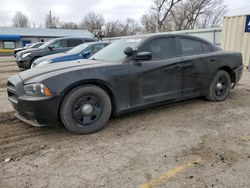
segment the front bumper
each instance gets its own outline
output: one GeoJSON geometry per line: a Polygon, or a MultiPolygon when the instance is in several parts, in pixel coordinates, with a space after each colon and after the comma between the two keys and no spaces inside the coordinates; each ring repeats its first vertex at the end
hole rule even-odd
{"type": "Polygon", "coordinates": [[[48,97],[38,97],[26,96],[24,90],[22,81],[18,75],[15,75],[8,79],[7,88],[8,98],[16,112],[17,117],[23,121],[32,125],[40,126],[43,125],[58,124],[59,122],[59,109],[60,103],[62,98],[60,96],[48,97]]]}
{"type": "Polygon", "coordinates": [[[15,117],[24,122],[33,126],[38,127],[48,126],[48,124],[41,124],[39,123],[35,120],[30,120],[25,117],[21,115],[17,112],[15,112],[14,115],[15,117]]]}
{"type": "Polygon", "coordinates": [[[30,58],[26,57],[26,58],[17,57],[16,60],[16,62],[19,67],[20,68],[29,69],[30,67],[30,58]]]}

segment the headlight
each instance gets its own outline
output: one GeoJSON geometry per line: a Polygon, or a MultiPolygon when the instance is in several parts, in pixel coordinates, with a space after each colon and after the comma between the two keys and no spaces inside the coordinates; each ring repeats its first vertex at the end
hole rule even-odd
{"type": "Polygon", "coordinates": [[[52,96],[51,92],[50,92],[49,88],[44,85],[40,83],[36,83],[38,84],[32,84],[26,85],[24,86],[25,94],[29,96],[52,96]]]}
{"type": "Polygon", "coordinates": [[[24,58],[30,55],[32,53],[26,53],[22,55],[22,58],[24,58]]]}

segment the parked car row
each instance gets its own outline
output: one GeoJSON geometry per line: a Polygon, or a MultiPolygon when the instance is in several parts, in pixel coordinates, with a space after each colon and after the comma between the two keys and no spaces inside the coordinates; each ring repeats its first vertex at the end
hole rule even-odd
{"type": "MultiPolygon", "coordinates": [[[[105,126],[111,115],[116,116],[125,113],[161,104],[179,101],[197,97],[205,97],[211,101],[219,102],[225,100],[230,92],[240,80],[243,71],[242,54],[235,52],[228,52],[205,40],[197,37],[184,35],[151,34],[124,38],[114,42],[96,53],[88,59],[84,60],[70,61],[76,57],[70,57],[70,53],[86,56],[92,55],[90,50],[83,51],[91,46],[84,48],[84,44],[66,53],[65,59],[67,63],[56,63],[60,57],[54,56],[48,59],[44,58],[37,62],[35,66],[51,63],[51,65],[24,71],[8,79],[7,87],[8,97],[14,108],[18,118],[35,126],[55,124],[61,122],[69,130],[74,133],[83,134],[92,133],[99,130],[105,126]]],[[[21,59],[19,63],[23,62],[29,67],[38,50],[20,53],[21,59]]],[[[55,48],[55,40],[48,44],[44,44],[41,50],[52,53],[55,48]]]]}
{"type": "Polygon", "coordinates": [[[54,63],[70,61],[80,59],[86,59],[90,57],[103,48],[110,44],[109,42],[105,42],[101,41],[99,42],[90,42],[81,44],[70,50],[65,52],[54,54],[42,57],[37,59],[32,63],[31,68],[44,66],[45,65],[54,63]]]}
{"type": "Polygon", "coordinates": [[[65,52],[81,44],[91,42],[95,42],[98,40],[94,38],[76,37],[65,37],[63,38],[59,38],[51,40],[50,41],[45,43],[37,48],[29,48],[21,51],[16,54],[16,61],[19,68],[25,69],[29,69],[35,61],[36,60],[42,57],[53,54],[65,52]]]}

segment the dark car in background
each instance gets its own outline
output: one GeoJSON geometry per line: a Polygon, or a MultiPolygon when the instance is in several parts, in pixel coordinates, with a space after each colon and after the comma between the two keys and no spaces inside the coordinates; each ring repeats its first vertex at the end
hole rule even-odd
{"type": "Polygon", "coordinates": [[[64,62],[80,59],[86,59],[90,57],[105,47],[111,43],[109,42],[105,42],[102,41],[98,42],[91,42],[82,44],[77,46],[78,47],[73,48],[70,50],[62,53],[54,54],[42,57],[34,61],[34,62],[31,67],[32,68],[37,67],[41,67],[46,65],[55,63],[64,62]]]}
{"type": "Polygon", "coordinates": [[[37,48],[44,44],[44,42],[38,42],[36,43],[32,43],[25,46],[21,48],[17,48],[13,50],[15,51],[13,53],[15,58],[16,56],[16,54],[21,51],[34,48],[37,48]]]}
{"type": "Polygon", "coordinates": [[[63,52],[70,50],[70,49],[83,43],[92,42],[94,42],[98,40],[94,38],[78,37],[62,37],[64,38],[59,38],[51,40],[48,42],[42,45],[38,48],[24,50],[18,53],[17,54],[16,59],[17,65],[18,63],[19,68],[28,69],[29,69],[34,61],[39,58],[48,55],[63,52]]]}
{"type": "Polygon", "coordinates": [[[179,101],[202,96],[206,97],[208,100],[217,102],[225,100],[240,79],[243,71],[242,57],[242,53],[224,51],[219,47],[207,41],[197,37],[186,35],[179,35],[153,34],[151,35],[133,36],[116,41],[98,52],[90,58],[86,60],[72,61],[68,63],[59,63],[55,65],[46,66],[40,69],[33,69],[22,72],[8,79],[7,87],[8,97],[13,106],[16,111],[16,116],[22,120],[34,125],[43,125],[54,124],[58,122],[62,122],[66,128],[75,133],[83,134],[90,133],[97,131],[104,127],[111,115],[117,115],[161,104],[179,101]]]}

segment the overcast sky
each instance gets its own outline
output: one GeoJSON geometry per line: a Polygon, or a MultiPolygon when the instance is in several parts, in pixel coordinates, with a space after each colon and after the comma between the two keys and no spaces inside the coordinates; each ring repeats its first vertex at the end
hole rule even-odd
{"type": "MultiPolygon", "coordinates": [[[[129,17],[136,19],[138,21],[140,21],[141,16],[149,10],[152,0],[124,0],[120,1],[116,0],[0,0],[0,26],[10,26],[12,23],[12,19],[16,11],[22,12],[27,15],[30,21],[32,28],[34,23],[37,28],[44,20],[46,14],[51,10],[53,15],[60,17],[60,20],[66,22],[71,21],[79,23],[84,16],[90,11],[94,11],[103,15],[106,21],[115,20],[123,20],[129,17]]],[[[228,4],[229,11],[228,14],[250,14],[250,0],[225,0],[225,3],[228,4]]]]}

